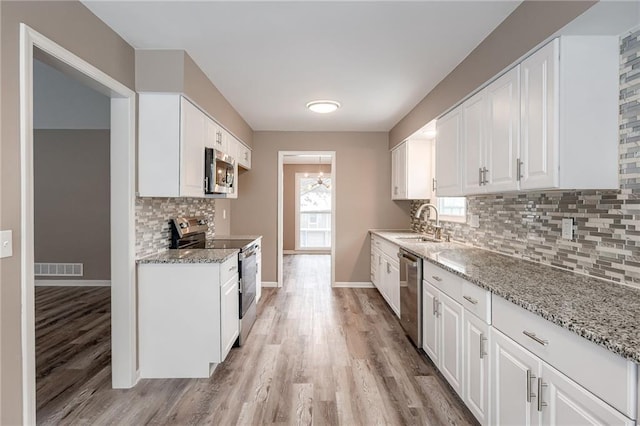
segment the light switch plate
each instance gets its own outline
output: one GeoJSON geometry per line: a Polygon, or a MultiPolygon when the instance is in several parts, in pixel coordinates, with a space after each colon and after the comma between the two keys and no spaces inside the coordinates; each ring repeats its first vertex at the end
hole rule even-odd
{"type": "Polygon", "coordinates": [[[574,219],[572,218],[563,218],[562,221],[562,238],[568,240],[573,240],[574,235],[573,229],[574,223],[574,219]]]}
{"type": "Polygon", "coordinates": [[[6,231],[0,231],[0,258],[11,257],[12,255],[12,233],[11,229],[6,231]]]}
{"type": "Polygon", "coordinates": [[[469,226],[474,228],[478,228],[479,226],[479,215],[475,214],[471,214],[469,217],[469,226]]]}

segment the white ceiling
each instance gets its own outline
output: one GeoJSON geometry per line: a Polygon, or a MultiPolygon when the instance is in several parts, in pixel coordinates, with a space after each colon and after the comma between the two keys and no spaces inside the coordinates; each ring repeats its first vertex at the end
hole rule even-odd
{"type": "Polygon", "coordinates": [[[502,21],[519,5],[520,1],[357,1],[353,2],[327,1],[252,2],[244,1],[104,1],[82,0],[89,9],[137,49],[185,49],[194,60],[254,130],[355,131],[388,131],[452,70],[502,21]],[[321,115],[307,111],[304,104],[313,99],[333,99],[342,103],[342,108],[333,114],[321,115]]]}

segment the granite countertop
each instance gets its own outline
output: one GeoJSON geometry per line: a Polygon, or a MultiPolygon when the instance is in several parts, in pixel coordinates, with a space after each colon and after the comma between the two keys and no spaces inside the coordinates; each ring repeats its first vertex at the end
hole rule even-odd
{"type": "Polygon", "coordinates": [[[145,257],[137,260],[137,264],[181,264],[204,263],[222,263],[233,256],[237,256],[240,250],[236,249],[170,249],[163,252],[145,257]]]}
{"type": "Polygon", "coordinates": [[[217,234],[211,239],[216,240],[221,240],[225,239],[230,240],[239,240],[243,239],[250,240],[257,240],[262,238],[262,235],[219,235],[217,234]]]}
{"type": "Polygon", "coordinates": [[[416,234],[411,231],[394,231],[372,230],[370,232],[412,252],[426,260],[504,298],[509,301],[589,340],[629,360],[640,363],[640,290],[530,261],[504,255],[458,243],[419,243],[403,241],[398,238],[416,234]]]}

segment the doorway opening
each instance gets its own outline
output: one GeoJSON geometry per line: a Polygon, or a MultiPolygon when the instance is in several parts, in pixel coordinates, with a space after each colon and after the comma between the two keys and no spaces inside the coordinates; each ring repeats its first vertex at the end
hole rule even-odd
{"type": "MultiPolygon", "coordinates": [[[[134,226],[135,176],[135,92],[49,39],[22,23],[20,29],[20,108],[21,184],[21,301],[23,423],[36,425],[35,274],[56,272],[78,274],[79,265],[55,265],[53,269],[51,265],[59,262],[35,266],[35,219],[34,130],[34,62],[37,60],[107,97],[110,117],[107,154],[110,186],[107,190],[110,246],[109,257],[110,296],[110,321],[107,326],[111,331],[111,387],[116,388],[130,388],[137,382],[136,362],[135,283],[135,230],[134,226]]],[[[73,228],[73,224],[65,223],[58,226],[71,226],[70,234],[80,238],[88,238],[85,232],[73,228]]],[[[75,204],[69,203],[68,208],[73,209],[75,204]]]]}
{"type": "Polygon", "coordinates": [[[278,286],[290,289],[294,286],[333,286],[335,279],[335,183],[335,151],[330,151],[279,151],[278,179],[278,286]]]}

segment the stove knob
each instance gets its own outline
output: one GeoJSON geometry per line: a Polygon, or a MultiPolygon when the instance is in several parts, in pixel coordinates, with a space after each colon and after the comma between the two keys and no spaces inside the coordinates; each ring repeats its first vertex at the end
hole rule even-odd
{"type": "Polygon", "coordinates": [[[199,221],[198,219],[198,224],[201,225],[206,225],[207,223],[205,219],[200,219],[199,221]]]}
{"type": "Polygon", "coordinates": [[[184,222],[181,222],[180,225],[179,225],[181,229],[184,229],[188,227],[188,224],[184,222]]]}

